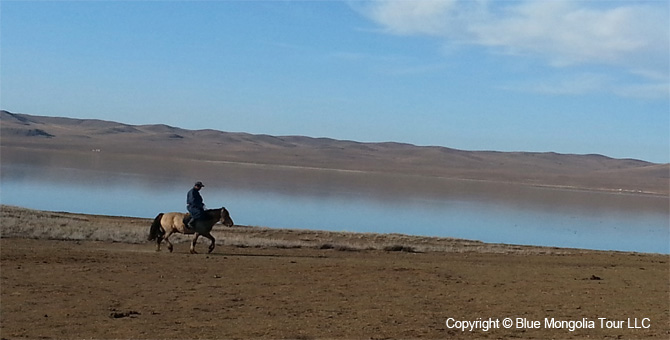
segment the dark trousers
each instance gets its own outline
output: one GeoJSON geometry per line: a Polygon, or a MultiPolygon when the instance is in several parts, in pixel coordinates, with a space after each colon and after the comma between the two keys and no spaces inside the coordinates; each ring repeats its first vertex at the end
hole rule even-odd
{"type": "Polygon", "coordinates": [[[205,214],[204,209],[201,208],[188,206],[187,209],[191,215],[192,220],[196,220],[201,219],[205,217],[205,214]]]}

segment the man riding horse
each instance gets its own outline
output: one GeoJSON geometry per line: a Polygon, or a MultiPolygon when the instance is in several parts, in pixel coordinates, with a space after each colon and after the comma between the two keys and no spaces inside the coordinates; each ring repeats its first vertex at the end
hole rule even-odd
{"type": "Polygon", "coordinates": [[[193,230],[195,221],[204,217],[204,206],[203,199],[199,192],[204,186],[202,182],[197,181],[194,186],[187,194],[187,209],[191,216],[191,218],[186,227],[193,230]]]}

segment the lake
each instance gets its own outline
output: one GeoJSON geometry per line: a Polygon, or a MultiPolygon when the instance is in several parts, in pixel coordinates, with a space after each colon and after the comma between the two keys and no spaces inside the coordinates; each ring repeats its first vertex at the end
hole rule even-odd
{"type": "Polygon", "coordinates": [[[498,243],[661,253],[670,254],[670,225],[667,197],[560,190],[488,182],[453,180],[408,176],[311,169],[301,170],[278,166],[268,168],[256,165],[220,163],[184,171],[138,171],[131,163],[122,170],[107,164],[95,164],[75,167],[61,162],[57,164],[4,162],[1,167],[0,196],[2,204],[13,205],[43,210],[153,218],[160,212],[185,211],[185,197],[195,180],[206,182],[202,194],[209,208],[226,206],[237,224],[278,228],[311,229],[335,231],[390,233],[461,238],[498,243]]]}

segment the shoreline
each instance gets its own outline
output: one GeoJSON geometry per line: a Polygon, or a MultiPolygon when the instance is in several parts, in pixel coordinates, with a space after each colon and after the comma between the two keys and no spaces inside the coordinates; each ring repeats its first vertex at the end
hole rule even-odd
{"type": "MultiPolygon", "coordinates": [[[[254,226],[236,225],[230,228],[216,224],[212,233],[217,239],[217,245],[258,248],[333,249],[345,251],[359,251],[378,250],[417,253],[433,252],[442,253],[465,253],[469,252],[503,254],[572,254],[601,253],[668,256],[662,253],[574,248],[496,243],[488,243],[481,241],[446,237],[424,236],[394,233],[379,233],[280,228],[274,228],[267,226],[254,226]]],[[[146,235],[153,219],[138,217],[101,215],[58,211],[39,210],[2,204],[0,206],[1,238],[25,238],[47,240],[117,242],[132,244],[147,244],[146,235]]],[[[191,236],[176,234],[171,241],[176,244],[189,242],[191,236]]]]}

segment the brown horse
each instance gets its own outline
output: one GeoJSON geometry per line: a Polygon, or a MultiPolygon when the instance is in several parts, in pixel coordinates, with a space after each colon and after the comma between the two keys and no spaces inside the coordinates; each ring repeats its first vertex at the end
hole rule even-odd
{"type": "Polygon", "coordinates": [[[173,246],[168,239],[173,233],[192,234],[196,234],[191,243],[190,252],[196,255],[195,247],[198,237],[201,235],[212,241],[207,252],[210,253],[215,249],[215,240],[211,233],[213,226],[220,221],[224,226],[231,227],[235,224],[224,206],[223,208],[206,210],[204,218],[196,220],[194,229],[186,228],[185,222],[190,218],[190,214],[186,214],[177,212],[163,213],[158,214],[151,226],[148,238],[149,241],[157,240],[157,247],[156,251],[160,251],[161,241],[165,241],[171,253],[173,250],[173,246]]]}

